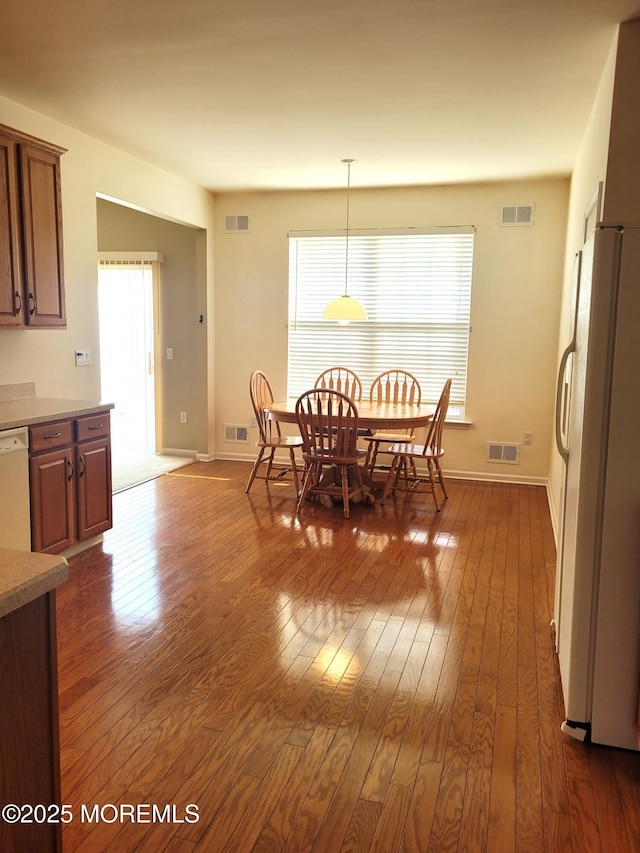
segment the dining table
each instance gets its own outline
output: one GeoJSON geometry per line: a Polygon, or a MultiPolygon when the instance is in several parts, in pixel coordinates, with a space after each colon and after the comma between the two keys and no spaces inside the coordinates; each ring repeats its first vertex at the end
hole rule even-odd
{"type": "MultiPolygon", "coordinates": [[[[434,415],[434,406],[427,404],[417,404],[365,401],[356,401],[355,405],[358,411],[358,430],[365,430],[386,432],[396,430],[404,432],[412,431],[417,428],[428,426],[434,415]]],[[[277,400],[266,407],[269,419],[282,423],[297,424],[296,407],[297,399],[277,400]]],[[[377,483],[368,472],[362,471],[362,477],[365,488],[365,501],[370,504],[375,502],[374,492],[382,489],[384,483],[377,483]]]]}
{"type": "MultiPolygon", "coordinates": [[[[429,425],[434,413],[434,406],[429,404],[415,404],[384,402],[356,401],[355,405],[358,411],[358,429],[368,429],[372,431],[384,431],[399,430],[404,432],[429,425]]],[[[297,424],[296,399],[276,401],[267,407],[268,417],[272,420],[283,423],[297,424]]]]}

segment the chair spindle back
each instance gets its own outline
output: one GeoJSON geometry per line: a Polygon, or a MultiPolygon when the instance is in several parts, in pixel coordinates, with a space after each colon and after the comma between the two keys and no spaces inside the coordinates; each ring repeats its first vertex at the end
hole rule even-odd
{"type": "Polygon", "coordinates": [[[311,455],[316,459],[333,460],[339,462],[343,460],[355,461],[356,456],[358,432],[358,412],[353,400],[341,392],[322,388],[316,388],[306,392],[299,397],[296,403],[296,413],[303,442],[303,453],[311,455]]]}
{"type": "Polygon", "coordinates": [[[362,398],[362,384],[360,379],[356,373],[348,368],[342,367],[334,367],[326,370],[318,376],[314,384],[315,388],[320,388],[337,391],[344,394],[355,402],[359,402],[362,398]]]}
{"type": "Polygon", "coordinates": [[[261,441],[268,442],[275,436],[280,437],[281,433],[279,423],[268,418],[266,408],[274,402],[274,397],[271,385],[266,375],[261,370],[256,370],[251,374],[250,381],[250,396],[260,434],[261,441]]]}
{"type": "Polygon", "coordinates": [[[419,405],[421,401],[421,389],[418,380],[410,373],[403,370],[396,369],[383,372],[373,381],[370,391],[370,402],[419,405]]]}

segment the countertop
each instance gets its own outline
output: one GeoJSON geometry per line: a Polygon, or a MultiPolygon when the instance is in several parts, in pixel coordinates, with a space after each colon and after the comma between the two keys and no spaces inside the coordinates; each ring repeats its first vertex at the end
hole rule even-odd
{"type": "Polygon", "coordinates": [[[68,579],[68,565],[65,559],[61,556],[6,549],[0,549],[0,619],[57,587],[68,579]]]}
{"type": "Polygon", "coordinates": [[[28,397],[21,399],[0,401],[0,430],[19,427],[101,412],[114,408],[114,404],[92,401],[70,400],[53,398],[28,397]]]}

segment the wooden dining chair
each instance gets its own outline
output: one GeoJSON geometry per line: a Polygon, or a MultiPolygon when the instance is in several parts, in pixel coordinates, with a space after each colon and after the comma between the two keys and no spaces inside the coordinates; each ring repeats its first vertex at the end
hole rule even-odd
{"type": "Polygon", "coordinates": [[[421,483],[428,483],[437,511],[441,510],[435,485],[439,485],[445,500],[448,496],[445,481],[439,461],[445,453],[442,444],[442,432],[449,404],[451,379],[448,379],[445,383],[431,423],[428,432],[424,445],[416,445],[409,442],[400,442],[392,444],[386,452],[393,455],[391,467],[385,484],[381,501],[383,505],[387,498],[395,489],[398,481],[403,460],[411,460],[414,465],[421,459],[426,462],[426,475],[418,475],[413,468],[411,490],[417,490],[421,483]]]}
{"type": "MultiPolygon", "coordinates": [[[[324,388],[341,392],[357,403],[361,401],[363,392],[362,383],[359,377],[353,370],[343,367],[334,367],[326,370],[318,376],[314,384],[315,388],[324,388]]],[[[359,428],[358,435],[364,437],[371,436],[371,430],[364,428],[359,428]]]]}
{"type": "MultiPolygon", "coordinates": [[[[407,371],[396,369],[385,371],[373,380],[370,390],[370,402],[419,405],[421,401],[421,387],[415,376],[407,371]]],[[[382,445],[400,442],[412,442],[415,438],[414,434],[397,430],[385,431],[375,430],[371,436],[363,438],[369,442],[365,467],[371,475],[376,467],[380,470],[389,470],[389,464],[379,464],[377,458],[382,445]]],[[[383,448],[382,452],[388,453],[387,449],[383,448]]]]}
{"type": "Polygon", "coordinates": [[[323,388],[331,390],[335,390],[344,394],[352,400],[358,403],[362,398],[362,383],[359,377],[353,370],[343,367],[333,367],[324,371],[319,375],[314,384],[314,388],[323,388]]]}
{"type": "Polygon", "coordinates": [[[361,468],[357,462],[365,456],[366,451],[357,447],[358,435],[358,411],[354,401],[341,392],[322,388],[315,388],[302,394],[296,402],[296,414],[303,443],[303,457],[305,464],[302,487],[297,504],[297,512],[301,511],[302,506],[307,497],[316,494],[342,498],[345,518],[349,518],[349,501],[357,497],[368,500],[363,484],[361,468]]]}
{"type": "Polygon", "coordinates": [[[256,477],[268,481],[283,481],[290,471],[297,495],[301,490],[295,456],[295,451],[303,447],[301,436],[283,436],[278,422],[271,420],[268,416],[267,409],[275,399],[267,376],[259,369],[251,374],[249,388],[252,405],[259,431],[258,454],[248,480],[245,493],[249,492],[256,477]],[[274,462],[275,453],[280,449],[289,452],[290,464],[285,466],[274,462]],[[266,471],[262,474],[257,474],[262,463],[266,464],[266,471]]]}

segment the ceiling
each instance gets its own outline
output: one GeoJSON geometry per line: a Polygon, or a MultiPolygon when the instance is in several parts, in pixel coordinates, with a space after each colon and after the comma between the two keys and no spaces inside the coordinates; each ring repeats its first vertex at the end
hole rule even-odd
{"type": "Polygon", "coordinates": [[[570,173],[606,57],[612,45],[617,22],[640,16],[640,0],[322,0],[5,0],[0,4],[0,94],[212,190],[227,191],[345,186],[343,158],[356,158],[352,186],[409,185],[528,178],[570,173]]]}

